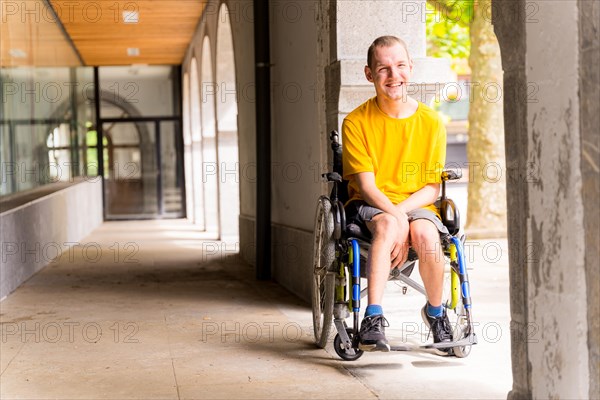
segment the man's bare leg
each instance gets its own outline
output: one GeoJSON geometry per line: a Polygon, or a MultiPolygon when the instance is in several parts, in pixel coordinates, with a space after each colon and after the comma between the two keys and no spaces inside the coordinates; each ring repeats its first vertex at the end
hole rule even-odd
{"type": "Polygon", "coordinates": [[[400,236],[402,247],[399,256],[402,262],[406,259],[409,227],[407,221],[403,221],[399,222],[397,218],[387,213],[382,213],[377,215],[370,221],[366,223],[373,237],[367,263],[368,293],[368,305],[376,304],[381,305],[385,286],[389,277],[391,262],[391,254],[395,244],[400,236]]]}
{"type": "Polygon", "coordinates": [[[367,266],[368,288],[368,306],[365,310],[365,317],[362,322],[359,333],[360,337],[360,348],[369,351],[390,351],[390,347],[385,336],[385,329],[387,322],[383,315],[381,303],[385,286],[389,276],[390,267],[406,258],[407,249],[408,221],[400,221],[395,217],[386,213],[381,213],[374,217],[367,225],[373,235],[367,266]]]}
{"type": "MultiPolygon", "coordinates": [[[[445,264],[437,227],[431,221],[424,219],[414,220],[410,225],[411,239],[412,245],[419,257],[419,270],[426,290],[428,302],[422,309],[422,316],[424,321],[430,329],[435,343],[446,342],[452,342],[452,333],[450,325],[442,303],[444,266],[445,264]]],[[[443,354],[444,350],[437,350],[439,354],[443,354]]]]}
{"type": "Polygon", "coordinates": [[[410,235],[411,245],[417,253],[419,260],[419,271],[424,284],[428,300],[432,306],[437,307],[441,305],[443,288],[444,259],[437,227],[431,221],[424,219],[419,219],[414,221],[410,225],[410,235]]]}

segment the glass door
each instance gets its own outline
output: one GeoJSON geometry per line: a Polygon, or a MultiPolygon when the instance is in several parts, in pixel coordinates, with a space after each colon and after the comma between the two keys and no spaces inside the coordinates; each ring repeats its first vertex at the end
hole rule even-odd
{"type": "Polygon", "coordinates": [[[118,121],[104,122],[102,126],[103,144],[105,213],[106,219],[150,219],[167,217],[176,218],[184,216],[183,202],[182,163],[177,140],[178,126],[177,121],[162,121],[158,119],[154,121],[118,121]]]}
{"type": "Polygon", "coordinates": [[[158,169],[156,164],[155,135],[153,124],[141,122],[112,122],[103,124],[102,128],[103,138],[104,178],[105,210],[106,218],[112,219],[151,218],[158,215],[156,178],[158,169]]]}
{"type": "Polygon", "coordinates": [[[171,217],[175,218],[184,216],[184,207],[185,201],[183,161],[182,159],[183,149],[182,137],[178,134],[179,121],[161,121],[159,126],[160,130],[160,174],[161,198],[160,206],[163,215],[167,217],[171,217]]]}

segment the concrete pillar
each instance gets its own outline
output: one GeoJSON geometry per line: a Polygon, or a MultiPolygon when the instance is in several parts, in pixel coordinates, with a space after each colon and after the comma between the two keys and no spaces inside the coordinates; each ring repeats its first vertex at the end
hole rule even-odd
{"type": "Polygon", "coordinates": [[[581,131],[581,163],[582,185],[584,232],[584,260],[586,280],[588,327],[587,332],[587,338],[589,353],[589,381],[590,385],[588,398],[600,398],[600,362],[600,270],[598,260],[600,260],[600,240],[599,236],[600,214],[598,203],[600,196],[600,122],[599,102],[600,98],[600,71],[598,67],[600,63],[600,32],[597,25],[600,20],[600,5],[598,1],[583,1],[578,3],[579,9],[579,85],[580,107],[579,123],[581,131]]]}
{"type": "Polygon", "coordinates": [[[508,172],[508,227],[510,256],[511,306],[511,334],[514,385],[508,398],[598,398],[598,351],[598,212],[597,205],[599,176],[598,167],[598,58],[597,2],[545,1],[532,2],[495,2],[493,12],[495,30],[501,45],[505,78],[505,103],[506,152],[508,172]]]}

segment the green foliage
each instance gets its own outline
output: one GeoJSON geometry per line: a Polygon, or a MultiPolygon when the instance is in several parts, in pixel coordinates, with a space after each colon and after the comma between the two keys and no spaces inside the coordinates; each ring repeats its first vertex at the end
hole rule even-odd
{"type": "Polygon", "coordinates": [[[97,132],[94,130],[88,130],[86,133],[86,146],[89,147],[93,147],[97,146],[97,132]]]}
{"type": "MultiPolygon", "coordinates": [[[[427,9],[426,20],[427,55],[432,57],[451,58],[451,69],[459,75],[470,75],[470,70],[468,64],[471,44],[470,39],[470,27],[474,14],[474,0],[428,0],[426,4],[427,9]]],[[[443,111],[444,102],[439,99],[431,104],[447,124],[452,118],[443,111]]]]}
{"type": "Polygon", "coordinates": [[[433,4],[429,1],[426,6],[428,11],[426,15],[427,55],[434,57],[458,59],[468,59],[470,50],[469,26],[468,22],[472,17],[472,0],[469,1],[439,2],[433,4]],[[444,5],[444,8],[440,7],[440,3],[444,5]]]}

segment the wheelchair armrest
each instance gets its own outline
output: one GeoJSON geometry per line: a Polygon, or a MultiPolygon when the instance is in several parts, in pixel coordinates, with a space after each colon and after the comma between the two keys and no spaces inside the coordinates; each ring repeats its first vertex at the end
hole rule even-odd
{"type": "Polygon", "coordinates": [[[342,181],[342,177],[339,173],[335,172],[329,172],[321,175],[325,178],[329,182],[336,182],[341,183],[342,181]]]}
{"type": "Polygon", "coordinates": [[[460,170],[453,170],[447,169],[449,170],[444,170],[441,175],[441,177],[442,181],[455,180],[462,178],[462,171],[460,170]]]}
{"type": "Polygon", "coordinates": [[[334,239],[338,240],[342,238],[342,236],[346,229],[346,216],[344,207],[342,202],[336,199],[333,203],[332,210],[334,214],[334,239]]]}
{"type": "Polygon", "coordinates": [[[460,230],[460,213],[458,209],[453,200],[446,198],[441,198],[435,203],[438,207],[441,219],[443,224],[448,230],[450,235],[455,236],[460,230]]]}

